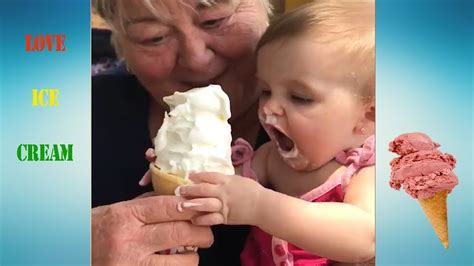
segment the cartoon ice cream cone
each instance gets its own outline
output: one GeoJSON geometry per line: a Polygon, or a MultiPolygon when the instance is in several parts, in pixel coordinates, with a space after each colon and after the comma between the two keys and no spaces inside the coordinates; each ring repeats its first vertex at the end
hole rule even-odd
{"type": "Polygon", "coordinates": [[[391,166],[390,187],[398,190],[402,187],[412,197],[418,200],[425,214],[443,246],[447,249],[449,246],[447,213],[447,196],[458,183],[458,178],[453,172],[456,162],[455,158],[450,154],[441,152],[437,149],[440,145],[432,141],[426,134],[420,133],[409,133],[401,135],[389,144],[389,150],[400,155],[399,157],[393,159],[390,164],[391,166]]]}

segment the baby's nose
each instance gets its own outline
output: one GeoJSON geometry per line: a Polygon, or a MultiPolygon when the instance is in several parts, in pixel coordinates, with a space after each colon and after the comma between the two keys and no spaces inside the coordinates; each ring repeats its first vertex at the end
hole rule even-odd
{"type": "Polygon", "coordinates": [[[263,106],[263,110],[265,114],[265,115],[269,116],[270,115],[276,115],[280,116],[284,114],[284,110],[282,106],[277,100],[273,99],[269,99],[263,106]]]}

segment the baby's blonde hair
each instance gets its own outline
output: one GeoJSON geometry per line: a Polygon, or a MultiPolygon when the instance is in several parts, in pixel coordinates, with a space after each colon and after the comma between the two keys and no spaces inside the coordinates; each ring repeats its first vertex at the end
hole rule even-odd
{"type": "Polygon", "coordinates": [[[356,94],[366,99],[371,99],[375,94],[375,4],[373,0],[316,0],[291,11],[273,21],[264,33],[257,46],[257,51],[264,45],[274,41],[303,36],[308,36],[313,40],[319,43],[324,43],[332,46],[345,56],[351,58],[353,63],[359,67],[359,71],[354,71],[354,76],[357,76],[357,81],[359,89],[356,94]]]}
{"type": "MultiPolygon", "coordinates": [[[[120,43],[118,39],[119,36],[125,33],[125,25],[128,20],[128,17],[123,4],[126,1],[136,1],[148,9],[150,13],[157,17],[165,17],[171,15],[159,10],[160,6],[159,6],[163,0],[155,0],[155,3],[152,3],[152,0],[92,0],[92,6],[104,20],[105,20],[112,32],[111,40],[118,56],[120,57],[122,53],[120,43]]],[[[199,0],[199,3],[206,6],[211,6],[220,3],[230,3],[234,5],[239,4],[241,0],[199,0]]],[[[269,17],[272,13],[272,6],[269,0],[253,0],[261,4],[266,11],[269,17]]],[[[183,5],[187,5],[181,0],[171,0],[174,1],[181,1],[183,5]]]]}

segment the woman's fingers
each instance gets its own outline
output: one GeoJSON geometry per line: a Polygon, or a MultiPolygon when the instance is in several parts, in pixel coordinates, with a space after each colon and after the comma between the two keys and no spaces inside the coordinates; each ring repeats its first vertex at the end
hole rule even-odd
{"type": "Polygon", "coordinates": [[[183,211],[186,209],[203,212],[220,212],[222,209],[222,203],[219,199],[215,198],[198,198],[194,199],[178,203],[178,211],[183,211]]]}
{"type": "MultiPolygon", "coordinates": [[[[143,176],[139,182],[140,187],[141,186],[145,186],[151,183],[151,172],[149,169],[143,176]]],[[[156,158],[156,156],[153,148],[148,148],[145,153],[145,157],[151,164],[151,162],[155,162],[156,158]]]]}
{"type": "Polygon", "coordinates": [[[154,253],[182,246],[187,247],[191,246],[208,247],[212,244],[213,240],[212,232],[209,227],[194,225],[189,222],[192,217],[200,213],[190,210],[179,212],[177,208],[178,203],[183,201],[183,198],[172,196],[145,197],[94,208],[91,211],[91,259],[93,265],[115,265],[118,261],[122,265],[196,265],[196,258],[187,260],[182,257],[176,257],[184,259],[167,261],[166,255],[158,257],[154,253]],[[151,256],[155,257],[148,263],[143,263],[151,256]]]}
{"type": "Polygon", "coordinates": [[[141,249],[145,249],[147,253],[152,254],[158,251],[167,250],[179,246],[193,246],[206,248],[213,244],[213,237],[212,232],[209,227],[198,226],[185,221],[180,221],[176,222],[171,222],[156,224],[144,225],[137,236],[140,241],[141,249]]]}
{"type": "Polygon", "coordinates": [[[196,216],[191,220],[193,224],[201,226],[210,226],[220,224],[225,224],[225,219],[222,213],[218,212],[213,212],[215,213],[208,213],[201,215],[196,216]]]}
{"type": "Polygon", "coordinates": [[[219,186],[217,185],[206,183],[199,183],[201,184],[186,185],[177,187],[175,191],[175,195],[189,198],[219,198],[220,192],[219,186]]]}
{"type": "Polygon", "coordinates": [[[140,187],[141,186],[145,186],[149,184],[150,182],[151,184],[151,172],[152,171],[148,170],[147,171],[143,176],[139,182],[140,187]]]}
{"type": "Polygon", "coordinates": [[[157,196],[154,191],[149,191],[151,192],[147,192],[140,195],[136,197],[135,198],[135,199],[139,199],[148,197],[157,196]]]}
{"type": "Polygon", "coordinates": [[[202,183],[219,184],[223,184],[226,180],[229,177],[225,175],[219,173],[211,172],[202,172],[200,173],[192,173],[189,175],[189,179],[195,183],[202,183]]]}
{"type": "Polygon", "coordinates": [[[149,256],[145,259],[144,264],[144,265],[163,266],[175,266],[194,265],[198,265],[199,259],[199,255],[195,252],[189,252],[189,253],[170,255],[159,255],[157,254],[149,256]]]}
{"type": "Polygon", "coordinates": [[[150,162],[154,162],[156,160],[156,156],[153,148],[150,148],[146,150],[145,154],[145,158],[150,162]]]}
{"type": "Polygon", "coordinates": [[[119,206],[125,207],[127,213],[133,215],[135,219],[139,221],[144,225],[175,221],[186,221],[193,217],[197,213],[190,210],[185,212],[180,212],[176,209],[179,202],[183,201],[183,199],[175,196],[150,196],[124,202],[119,206]]]}

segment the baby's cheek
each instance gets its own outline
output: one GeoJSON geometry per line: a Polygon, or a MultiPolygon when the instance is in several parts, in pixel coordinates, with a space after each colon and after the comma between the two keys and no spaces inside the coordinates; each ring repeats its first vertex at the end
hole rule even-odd
{"type": "Polygon", "coordinates": [[[313,163],[319,164],[321,160],[321,155],[324,151],[324,144],[319,141],[318,134],[314,131],[307,129],[301,129],[299,133],[298,140],[299,138],[298,144],[299,148],[307,159],[313,163]]]}

